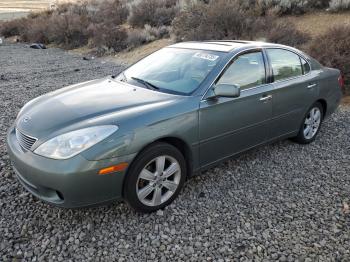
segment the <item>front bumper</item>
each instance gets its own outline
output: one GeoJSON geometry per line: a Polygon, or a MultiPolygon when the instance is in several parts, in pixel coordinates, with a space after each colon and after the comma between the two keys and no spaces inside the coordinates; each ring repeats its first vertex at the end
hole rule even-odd
{"type": "Polygon", "coordinates": [[[97,175],[100,169],[117,164],[122,162],[131,163],[136,154],[127,155],[111,159],[107,159],[96,161],[90,161],[79,155],[66,160],[57,160],[46,158],[25,150],[18,144],[15,134],[14,128],[11,128],[7,135],[7,149],[15,172],[18,179],[25,188],[31,193],[40,199],[55,205],[70,208],[76,207],[91,206],[110,201],[120,199],[122,195],[123,182],[126,170],[105,175],[97,175]]]}

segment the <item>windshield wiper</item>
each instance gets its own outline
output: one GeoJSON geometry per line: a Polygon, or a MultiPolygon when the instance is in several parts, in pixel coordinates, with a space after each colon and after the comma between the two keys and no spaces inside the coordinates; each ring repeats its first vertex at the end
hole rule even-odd
{"type": "Polygon", "coordinates": [[[133,77],[130,78],[132,79],[140,83],[141,83],[149,89],[154,90],[159,90],[160,88],[149,82],[145,80],[139,78],[133,77]]]}

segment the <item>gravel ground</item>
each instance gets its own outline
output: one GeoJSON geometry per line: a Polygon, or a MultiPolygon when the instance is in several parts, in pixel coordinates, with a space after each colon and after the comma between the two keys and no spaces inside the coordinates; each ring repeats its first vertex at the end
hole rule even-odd
{"type": "Polygon", "coordinates": [[[26,192],[17,181],[11,168],[4,143],[6,130],[14,120],[21,106],[29,100],[41,94],[73,83],[107,75],[122,68],[114,64],[104,63],[99,60],[84,61],[80,56],[69,54],[59,49],[35,50],[27,48],[23,45],[2,45],[0,49],[0,197],[0,261],[16,260],[73,261],[79,260],[96,261],[142,261],[149,260],[172,261],[224,260],[257,261],[350,261],[350,215],[347,206],[350,202],[350,107],[342,107],[324,123],[323,128],[315,142],[311,145],[303,146],[284,141],[256,149],[224,163],[190,180],[176,201],[163,211],[145,215],[136,213],[122,203],[96,208],[70,210],[53,207],[39,201],[26,192]]]}

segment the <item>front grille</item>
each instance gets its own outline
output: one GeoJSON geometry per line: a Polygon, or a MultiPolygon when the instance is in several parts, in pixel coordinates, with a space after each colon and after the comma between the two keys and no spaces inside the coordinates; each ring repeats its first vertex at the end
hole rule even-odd
{"type": "Polygon", "coordinates": [[[27,150],[30,150],[31,148],[37,140],[36,138],[29,136],[25,134],[24,134],[17,129],[15,130],[16,134],[16,137],[20,146],[27,150]]]}

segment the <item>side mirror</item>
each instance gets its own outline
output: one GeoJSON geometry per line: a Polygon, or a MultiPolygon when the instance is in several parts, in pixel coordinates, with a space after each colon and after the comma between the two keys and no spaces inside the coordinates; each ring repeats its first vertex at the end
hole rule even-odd
{"type": "Polygon", "coordinates": [[[240,95],[240,88],[238,85],[222,84],[218,84],[220,85],[216,85],[213,91],[214,91],[215,96],[220,97],[239,97],[240,95]]]}

